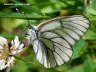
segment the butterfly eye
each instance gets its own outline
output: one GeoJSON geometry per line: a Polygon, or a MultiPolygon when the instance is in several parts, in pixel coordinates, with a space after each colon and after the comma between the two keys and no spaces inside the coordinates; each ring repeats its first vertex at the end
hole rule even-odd
{"type": "Polygon", "coordinates": [[[27,28],[31,29],[32,26],[29,24],[28,24],[27,28]]]}
{"type": "Polygon", "coordinates": [[[26,27],[29,29],[35,30],[35,28],[30,24],[26,27]]]}

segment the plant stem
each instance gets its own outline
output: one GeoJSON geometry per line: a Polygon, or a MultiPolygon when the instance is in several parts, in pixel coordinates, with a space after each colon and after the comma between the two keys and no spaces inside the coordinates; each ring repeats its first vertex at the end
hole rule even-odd
{"type": "Polygon", "coordinates": [[[9,13],[4,13],[0,12],[0,18],[11,18],[24,19],[36,19],[34,20],[47,19],[51,17],[49,16],[43,16],[37,15],[27,14],[25,15],[17,13],[11,13],[7,14],[9,13]]]}

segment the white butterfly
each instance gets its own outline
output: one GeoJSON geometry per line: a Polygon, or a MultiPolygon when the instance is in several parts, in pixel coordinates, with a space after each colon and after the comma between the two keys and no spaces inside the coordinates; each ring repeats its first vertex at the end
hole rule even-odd
{"type": "Polygon", "coordinates": [[[77,42],[76,41],[80,39],[80,37],[84,35],[84,32],[86,32],[89,26],[89,21],[84,16],[80,15],[72,15],[74,16],[69,16],[59,17],[45,21],[34,27],[30,25],[28,28],[27,37],[32,45],[36,55],[37,60],[47,68],[55,67],[55,66],[64,64],[65,63],[69,61],[72,56],[73,51],[72,50],[73,45],[77,42]]]}

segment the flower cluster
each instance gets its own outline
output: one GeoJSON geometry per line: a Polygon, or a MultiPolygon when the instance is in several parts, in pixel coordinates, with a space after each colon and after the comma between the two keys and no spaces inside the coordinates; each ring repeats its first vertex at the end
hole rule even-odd
{"type": "Polygon", "coordinates": [[[16,36],[14,40],[12,40],[10,44],[8,43],[7,39],[3,38],[5,37],[0,37],[0,70],[2,70],[8,67],[12,66],[15,60],[15,55],[16,55],[22,51],[24,46],[24,44],[20,42],[18,36],[16,36]]]}

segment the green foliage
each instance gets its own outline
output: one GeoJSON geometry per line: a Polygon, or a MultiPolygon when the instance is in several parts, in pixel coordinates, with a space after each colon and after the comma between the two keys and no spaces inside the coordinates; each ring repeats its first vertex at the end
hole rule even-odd
{"type": "Polygon", "coordinates": [[[86,11],[91,14],[94,15],[96,15],[96,0],[91,0],[89,5],[87,6],[86,11]]]}
{"type": "Polygon", "coordinates": [[[83,54],[84,54],[85,50],[86,51],[88,44],[82,39],[80,40],[79,41],[73,48],[73,54],[72,59],[75,59],[79,57],[83,54]]]}
{"type": "Polygon", "coordinates": [[[33,25],[37,25],[42,21],[55,17],[66,15],[83,14],[87,17],[89,18],[90,22],[90,27],[83,37],[83,38],[80,39],[73,48],[73,55],[70,61],[67,63],[61,66],[55,68],[47,69],[42,66],[36,59],[36,57],[33,50],[31,46],[28,48],[26,50],[23,55],[16,58],[16,62],[14,66],[11,69],[12,72],[95,72],[96,70],[96,34],[96,0],[88,0],[92,2],[87,3],[89,4],[85,3],[84,4],[84,0],[0,0],[0,36],[2,36],[10,40],[12,40],[17,34],[23,42],[27,40],[24,39],[24,34],[26,30],[27,22],[28,24],[27,18],[29,21],[29,23],[33,25]],[[3,5],[6,4],[11,4],[9,3],[14,4],[18,4],[16,5],[3,5]],[[14,9],[18,8],[19,10],[19,12],[14,9]],[[25,14],[21,13],[24,12],[25,14]],[[20,4],[22,5],[17,5],[20,4]],[[85,4],[87,5],[84,5],[85,4]]]}

